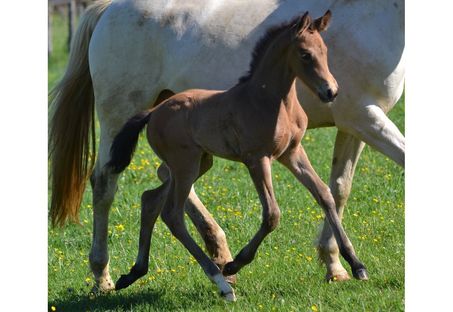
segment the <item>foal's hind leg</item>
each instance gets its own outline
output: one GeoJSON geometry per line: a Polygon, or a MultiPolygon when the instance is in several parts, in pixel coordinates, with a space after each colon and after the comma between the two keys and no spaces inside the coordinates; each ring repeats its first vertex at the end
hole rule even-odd
{"type": "Polygon", "coordinates": [[[150,247],[152,234],[155,223],[163,207],[168,190],[169,183],[168,182],[155,189],[146,191],[142,194],[141,201],[141,220],[139,244],[139,252],[135,263],[128,275],[121,275],[114,288],[117,290],[127,287],[143,276],[148,272],[150,247]]]}
{"type": "Polygon", "coordinates": [[[366,279],[368,275],[365,267],[356,256],[353,247],[346,234],[341,224],[340,219],[336,210],[335,202],[328,187],[322,181],[313,169],[305,152],[301,145],[296,148],[296,149],[289,151],[282,156],[279,160],[282,164],[286,166],[311,193],[323,209],[325,214],[339,247],[341,254],[350,265],[354,276],[359,279],[366,279]]]}
{"type": "MultiPolygon", "coordinates": [[[[185,205],[185,210],[194,224],[205,243],[206,248],[214,263],[222,270],[225,264],[232,261],[232,256],[228,246],[225,234],[221,227],[217,223],[198,197],[192,185],[192,187],[185,205]]],[[[207,156],[201,164],[205,167],[200,168],[200,177],[212,167],[212,156],[207,156]]],[[[159,168],[158,173],[159,177],[163,182],[169,179],[169,171],[166,165],[162,164],[159,168]]],[[[225,278],[229,283],[234,284],[236,281],[236,275],[232,275],[225,278]]]]}
{"type": "Polygon", "coordinates": [[[168,163],[171,170],[171,181],[170,188],[164,208],[161,214],[163,220],[167,225],[174,236],[181,242],[197,261],[203,269],[208,278],[217,285],[222,296],[229,301],[235,301],[234,289],[227,283],[219,269],[209,258],[196,243],[190,235],[184,222],[184,204],[188,196],[194,182],[200,176],[200,169],[199,165],[201,157],[193,153],[191,157],[187,151],[184,156],[168,163]]]}

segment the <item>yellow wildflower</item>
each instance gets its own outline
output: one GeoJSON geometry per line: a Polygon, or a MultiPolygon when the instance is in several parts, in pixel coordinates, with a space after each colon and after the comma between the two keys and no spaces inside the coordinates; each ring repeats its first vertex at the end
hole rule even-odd
{"type": "Polygon", "coordinates": [[[120,225],[116,225],[115,228],[116,230],[120,232],[123,231],[124,231],[125,228],[123,224],[118,224],[120,225]]]}

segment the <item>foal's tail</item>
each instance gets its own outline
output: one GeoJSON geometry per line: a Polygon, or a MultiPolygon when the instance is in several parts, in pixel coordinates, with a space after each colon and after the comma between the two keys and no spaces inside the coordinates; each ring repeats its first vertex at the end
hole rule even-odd
{"type": "Polygon", "coordinates": [[[51,121],[49,127],[49,158],[51,159],[52,191],[50,214],[52,225],[63,225],[67,219],[78,222],[78,213],[87,177],[93,168],[95,155],[94,108],[94,96],[88,61],[88,49],[91,36],[99,19],[112,0],[100,0],[89,6],[80,21],[79,26],[71,44],[68,66],[63,78],[49,94],[51,105],[51,121]],[[91,141],[92,152],[90,154],[90,133],[91,141]]]}
{"type": "Polygon", "coordinates": [[[112,169],[113,173],[121,173],[130,163],[137,144],[140,133],[148,122],[152,112],[149,110],[140,113],[134,116],[130,119],[127,122],[115,137],[110,150],[110,159],[106,166],[112,169]]]}

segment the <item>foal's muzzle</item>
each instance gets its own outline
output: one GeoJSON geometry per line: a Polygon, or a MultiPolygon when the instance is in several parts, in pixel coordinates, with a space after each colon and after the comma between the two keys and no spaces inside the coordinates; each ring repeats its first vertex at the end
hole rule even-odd
{"type": "Polygon", "coordinates": [[[318,92],[318,96],[321,100],[322,101],[326,103],[333,102],[337,96],[338,94],[338,88],[337,90],[333,90],[329,88],[324,92],[318,92]]]}
{"type": "Polygon", "coordinates": [[[329,88],[327,91],[327,98],[329,101],[330,102],[334,101],[337,96],[338,92],[338,90],[334,91],[333,90],[329,88]]]}
{"type": "Polygon", "coordinates": [[[322,101],[326,103],[333,102],[337,96],[338,94],[338,85],[335,79],[332,76],[332,79],[326,81],[322,84],[318,90],[318,95],[321,100],[322,101]]]}

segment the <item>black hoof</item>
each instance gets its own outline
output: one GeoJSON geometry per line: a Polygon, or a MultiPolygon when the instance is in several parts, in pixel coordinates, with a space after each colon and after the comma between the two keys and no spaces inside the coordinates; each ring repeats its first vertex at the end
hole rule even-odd
{"type": "Polygon", "coordinates": [[[119,290],[127,287],[143,276],[147,274],[148,268],[142,268],[144,267],[134,265],[131,269],[128,275],[121,275],[121,276],[115,285],[115,290],[119,290]]]}
{"type": "Polygon", "coordinates": [[[369,280],[368,274],[365,268],[361,268],[354,271],[353,272],[354,279],[355,278],[359,280],[365,281],[369,280]]]}
{"type": "Polygon", "coordinates": [[[115,285],[115,290],[117,291],[121,289],[126,288],[136,281],[138,279],[128,274],[126,275],[121,275],[121,276],[118,280],[115,285]]]}
{"type": "Polygon", "coordinates": [[[224,276],[230,276],[235,274],[240,270],[240,266],[234,261],[227,263],[224,267],[222,272],[224,276]]]}

